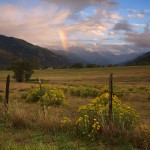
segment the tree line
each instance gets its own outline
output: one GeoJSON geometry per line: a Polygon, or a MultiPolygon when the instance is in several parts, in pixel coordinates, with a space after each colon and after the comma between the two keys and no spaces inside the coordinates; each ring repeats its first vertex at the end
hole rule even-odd
{"type": "MultiPolygon", "coordinates": [[[[10,66],[9,68],[11,71],[12,69],[14,74],[13,77],[17,82],[27,82],[29,81],[31,77],[34,72],[34,69],[55,69],[59,68],[57,69],[74,68],[78,69],[81,68],[91,68],[102,67],[106,67],[104,66],[93,64],[87,64],[85,65],[81,63],[75,63],[70,66],[57,67],[53,66],[55,67],[41,66],[41,67],[36,64],[35,61],[26,59],[20,59],[13,61],[10,66]]],[[[116,66],[117,65],[113,65],[111,64],[107,66],[110,67],[116,66]]]]}

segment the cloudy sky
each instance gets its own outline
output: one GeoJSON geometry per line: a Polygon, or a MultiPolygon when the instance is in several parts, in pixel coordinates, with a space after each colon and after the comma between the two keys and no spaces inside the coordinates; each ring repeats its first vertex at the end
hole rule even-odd
{"type": "Polygon", "coordinates": [[[141,52],[150,51],[150,0],[0,0],[0,34],[8,36],[11,36],[23,39],[34,44],[51,48],[68,50],[70,47],[74,46],[83,47],[88,50],[95,51],[111,51],[115,53],[124,53],[141,52]]]}

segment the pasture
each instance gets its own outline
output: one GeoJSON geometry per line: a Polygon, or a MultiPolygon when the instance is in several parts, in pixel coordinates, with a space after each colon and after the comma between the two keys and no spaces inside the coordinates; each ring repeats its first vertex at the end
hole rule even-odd
{"type": "MultiPolygon", "coordinates": [[[[92,141],[83,137],[72,131],[75,126],[71,124],[65,128],[61,128],[61,120],[66,117],[70,118],[72,120],[78,117],[78,108],[91,102],[96,97],[108,92],[108,78],[110,73],[113,73],[113,92],[122,102],[134,108],[140,115],[140,121],[144,129],[142,129],[149,133],[150,121],[150,66],[138,66],[134,67],[104,67],[89,69],[86,68],[82,69],[62,69],[40,70],[35,70],[35,71],[30,82],[26,83],[18,83],[12,78],[13,74],[12,71],[0,71],[0,94],[4,100],[5,92],[5,81],[8,74],[11,76],[10,89],[9,107],[7,115],[4,112],[3,103],[0,103],[0,146],[3,149],[36,149],[69,150],[73,149],[75,150],[79,149],[83,150],[116,149],[149,149],[149,135],[145,134],[145,145],[143,139],[133,138],[135,140],[125,140],[122,134],[122,138],[112,137],[110,140],[108,136],[103,136],[97,140],[92,141]],[[38,80],[39,78],[43,81],[42,88],[45,84],[53,88],[59,88],[64,92],[65,98],[65,103],[62,107],[51,106],[45,109],[45,115],[43,116],[39,103],[27,103],[24,97],[29,91],[32,86],[36,86],[39,87],[38,80]],[[89,91],[93,89],[93,93],[89,91]],[[138,145],[139,141],[142,143],[138,145]]],[[[142,134],[141,132],[136,134],[142,134]]]]}

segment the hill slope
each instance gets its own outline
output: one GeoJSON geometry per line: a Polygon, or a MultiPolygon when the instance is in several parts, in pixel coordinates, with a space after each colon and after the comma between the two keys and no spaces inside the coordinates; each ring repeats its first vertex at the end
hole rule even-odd
{"type": "Polygon", "coordinates": [[[132,61],[131,60],[128,64],[127,62],[127,65],[150,65],[150,52],[148,52],[138,57],[132,61]]]}
{"type": "Polygon", "coordinates": [[[70,61],[66,58],[62,56],[56,54],[45,48],[40,47],[29,43],[23,40],[11,37],[7,37],[3,35],[0,35],[0,65],[6,66],[10,64],[11,62],[12,61],[19,58],[34,59],[38,62],[38,65],[43,66],[58,66],[69,65],[70,63],[70,61]]]}

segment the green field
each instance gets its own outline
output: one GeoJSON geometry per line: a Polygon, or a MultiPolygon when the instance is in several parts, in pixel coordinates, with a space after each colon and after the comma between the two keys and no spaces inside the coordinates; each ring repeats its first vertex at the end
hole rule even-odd
{"type": "MultiPolygon", "coordinates": [[[[77,111],[80,106],[87,104],[92,101],[96,97],[87,96],[82,93],[79,95],[71,94],[71,89],[78,89],[82,88],[93,89],[99,91],[108,92],[108,84],[109,74],[113,72],[113,78],[114,94],[124,103],[132,107],[140,113],[140,122],[146,126],[146,129],[150,127],[150,66],[138,66],[134,67],[104,67],[89,69],[62,69],[40,70],[35,70],[35,71],[30,82],[26,83],[18,83],[11,77],[10,89],[9,110],[10,114],[4,115],[3,103],[0,104],[0,146],[3,149],[43,149],[64,150],[79,149],[83,150],[88,149],[88,150],[111,149],[134,149],[141,148],[145,149],[149,148],[149,144],[146,140],[146,143],[142,148],[136,144],[132,144],[138,142],[137,138],[133,143],[129,141],[124,141],[120,139],[115,140],[110,142],[108,137],[103,138],[95,141],[91,141],[73,133],[68,130],[68,131],[60,129],[60,122],[64,117],[68,117],[73,119],[77,117],[78,113],[77,111]],[[44,121],[41,111],[40,105],[37,103],[26,103],[26,101],[22,95],[26,94],[32,86],[39,86],[38,81],[39,77],[43,82],[43,84],[46,84],[52,87],[56,87],[65,90],[65,96],[66,98],[64,107],[56,107],[52,106],[48,109],[45,110],[46,115],[44,121]]],[[[12,71],[0,71],[0,94],[4,100],[5,92],[5,81],[8,74],[13,75],[12,71]]]]}

